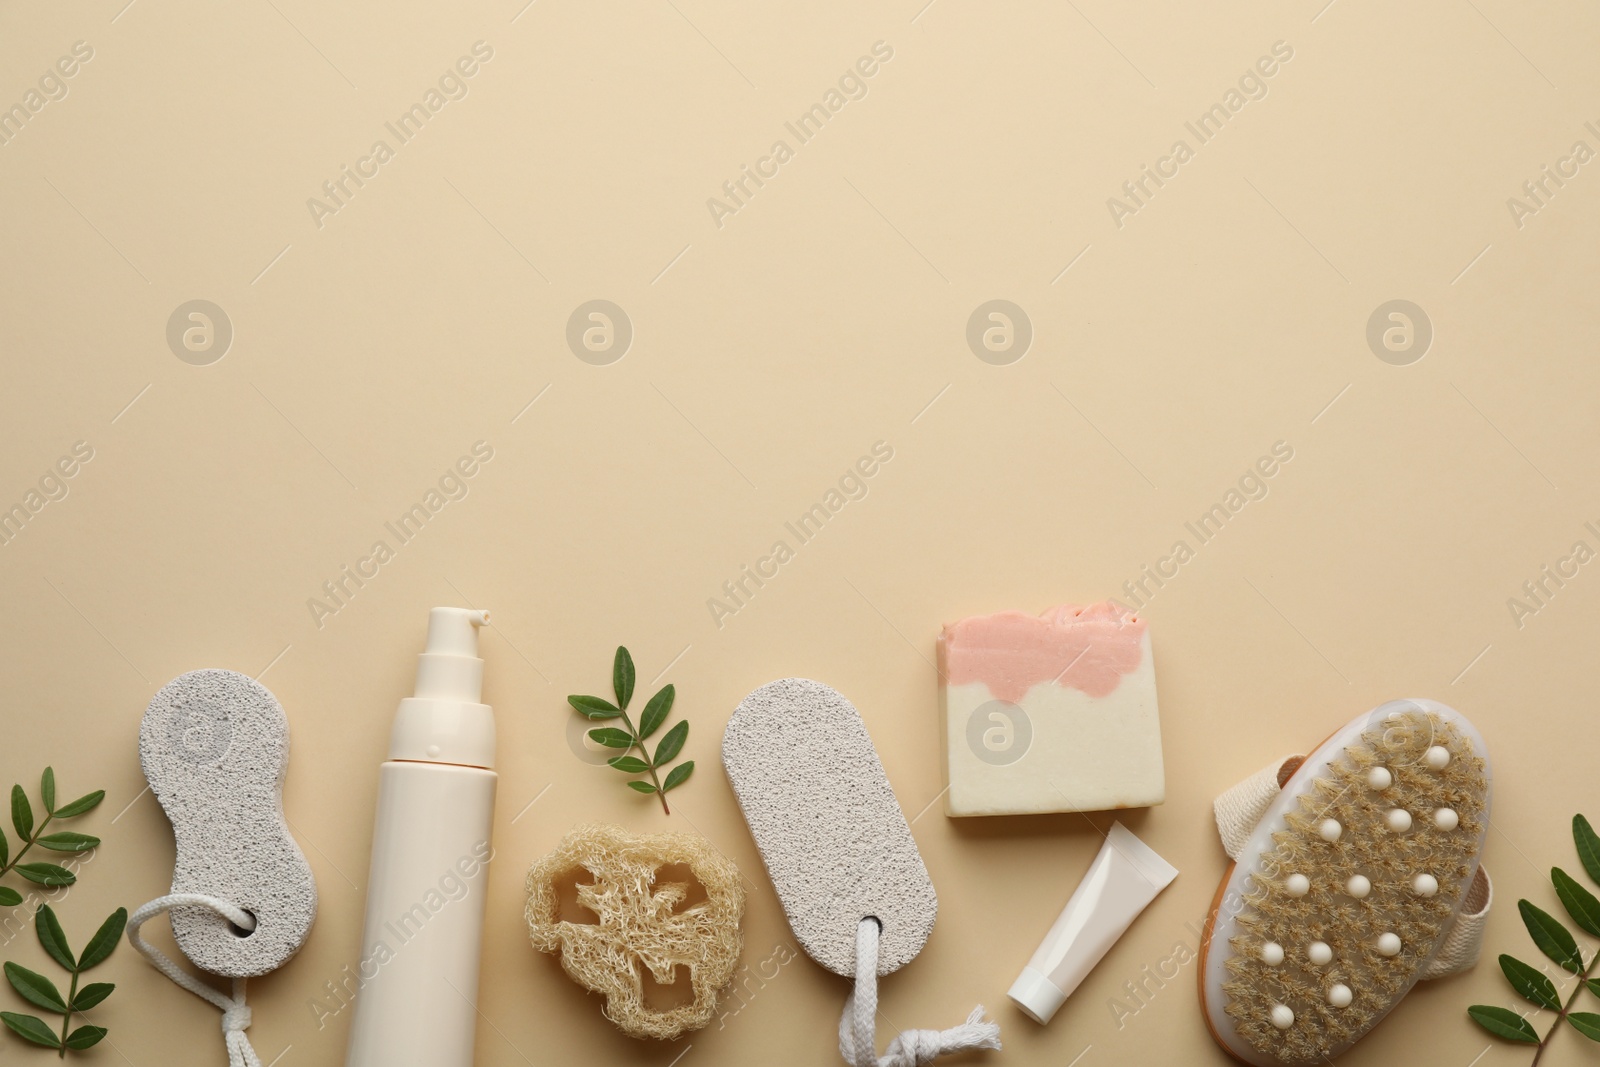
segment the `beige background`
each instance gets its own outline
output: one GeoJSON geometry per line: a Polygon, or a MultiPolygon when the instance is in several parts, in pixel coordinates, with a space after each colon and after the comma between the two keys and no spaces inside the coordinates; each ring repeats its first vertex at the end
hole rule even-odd
{"type": "MultiPolygon", "coordinates": [[[[721,725],[744,692],[785,674],[825,679],[861,707],[942,899],[941,919],[922,957],[883,985],[884,1026],[948,1026],[981,1001],[1003,1022],[1005,1050],[984,1063],[1222,1062],[1196,1011],[1192,964],[1119,1028],[1109,1001],[1195,934],[1224,865],[1208,804],[1218,790],[1390,696],[1433,695],[1467,712],[1490,738],[1499,771],[1489,859],[1500,901],[1477,972],[1420,990],[1344,1063],[1525,1064],[1529,1052],[1491,1042],[1464,1017],[1471,1002],[1511,1003],[1492,954],[1537,956],[1514,914],[1519,895],[1556,910],[1547,867],[1575,865],[1566,823],[1576,809],[1600,819],[1593,773],[1592,649],[1600,627],[1600,579],[1585,569],[1519,628],[1506,602],[1600,521],[1594,342],[1600,163],[1589,163],[1518,229],[1506,201],[1600,125],[1599,15],[1587,5],[1481,0],[1190,5],[902,3],[751,7],[698,0],[579,5],[552,0],[349,8],[280,0],[224,5],[97,2],[11,7],[0,16],[0,105],[19,101],[80,40],[94,56],[0,151],[6,254],[0,258],[0,504],[16,504],[77,440],[95,456],[0,554],[4,785],[54,764],[66,793],[109,790],[82,828],[106,840],[58,910],[77,941],[109,910],[161,894],[172,867],[171,831],[138,771],[136,725],[153,690],[182,671],[217,665],[261,676],[289,710],[295,739],[284,804],[319,879],[323,911],[305,951],[253,990],[255,1047],[282,1067],[339,1064],[349,1013],[318,1027],[311,1002],[357,953],[377,767],[432,604],[467,602],[494,610],[483,653],[501,732],[500,792],[478,1038],[480,1064],[832,1062],[844,983],[798,958],[705,1031],[667,1046],[623,1039],[521,932],[521,872],[579,820],[701,831],[752,879],[744,960],[756,968],[790,937],[716,758],[721,725]],[[1046,1029],[1015,1012],[1004,992],[1088,865],[1107,815],[952,823],[941,814],[933,643],[941,623],[969,613],[1115,596],[1280,440],[1295,457],[1150,603],[1168,768],[1168,803],[1125,821],[1183,871],[1046,1029]],[[565,693],[602,691],[615,644],[633,648],[642,678],[675,681],[699,770],[668,819],[568,750],[565,693]],[[346,605],[316,625],[306,603],[480,439],[495,458],[346,605]],[[895,458],[737,614],[715,625],[706,604],[880,439],[895,458]],[[1280,40],[1294,58],[1121,229],[1106,204],[1280,40]],[[494,57],[320,229],[306,205],[479,40],[494,57]],[[202,367],[178,360],[164,338],[173,309],[197,297],[222,306],[236,333],[224,359],[202,367]],[[566,348],[567,317],[594,297],[623,306],[636,334],[622,361],[593,367],[566,348]],[[989,366],[963,340],[972,309],[996,297],[1024,307],[1036,336],[1019,363],[989,366]],[[1396,297],[1419,303],[1436,331],[1425,359],[1393,367],[1367,348],[1368,316],[1396,297]],[[880,39],[894,56],[808,145],[783,130],[880,39]],[[796,156],[719,230],[705,202],[780,137],[796,156]]],[[[222,1062],[217,1014],[122,948],[104,970],[120,989],[95,1015],[112,1033],[92,1059],[144,1067],[222,1062]]],[[[1591,1063],[1595,1050],[1563,1031],[1544,1063],[1591,1063]]],[[[4,958],[47,967],[29,932],[3,945],[4,958]]],[[[6,1062],[45,1061],[5,1037],[6,1062]]]]}

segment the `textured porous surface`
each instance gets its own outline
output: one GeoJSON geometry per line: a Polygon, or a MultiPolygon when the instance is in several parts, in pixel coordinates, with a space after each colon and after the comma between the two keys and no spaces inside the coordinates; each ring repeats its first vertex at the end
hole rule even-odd
{"type": "Polygon", "coordinates": [[[722,748],[726,772],[797,940],[812,959],[836,974],[853,977],[857,931],[862,917],[875,916],[882,926],[878,974],[890,974],[915,958],[930,934],[937,914],[937,897],[914,840],[858,711],[838,691],[811,679],[786,678],[752,690],[736,709],[725,731],[722,748]]]}
{"type": "Polygon", "coordinates": [[[1272,834],[1272,845],[1259,857],[1240,855],[1241,866],[1255,863],[1226,961],[1225,1010],[1240,1037],[1266,1061],[1305,1065],[1327,1063],[1373,1027],[1412,986],[1437,951],[1477,869],[1490,796],[1486,765],[1468,734],[1447,717],[1412,705],[1374,722],[1314,775],[1285,816],[1287,827],[1272,834]],[[1333,961],[1319,967],[1307,959],[1307,946],[1317,940],[1330,947],[1333,961]],[[1397,955],[1384,957],[1375,947],[1382,933],[1398,934],[1403,947],[1397,955]],[[1451,760],[1443,770],[1431,768],[1423,756],[1431,745],[1446,748],[1451,760]],[[1359,900],[1346,893],[1348,878],[1358,874],[1370,879],[1370,894],[1359,900]],[[1411,829],[1396,833],[1384,819],[1395,808],[1413,815],[1411,829]],[[1458,813],[1458,827],[1440,830],[1429,816],[1441,807],[1458,813]],[[1411,886],[1418,873],[1437,878],[1437,895],[1419,896],[1411,886]],[[1274,1005],[1286,1005],[1294,1012],[1293,1024],[1280,1030],[1269,1019],[1274,1005]],[[1353,991],[1350,1005],[1331,1006],[1327,992],[1338,982],[1353,991]],[[1373,767],[1385,767],[1393,777],[1389,788],[1372,789],[1367,778],[1373,767]],[[1274,967],[1263,961],[1262,948],[1268,941],[1283,946],[1285,960],[1274,967]],[[1318,826],[1331,817],[1343,826],[1337,841],[1323,840],[1318,826]],[[1290,895],[1288,879],[1298,872],[1311,886],[1304,896],[1290,895]]]}
{"type": "Polygon", "coordinates": [[[672,1039],[708,1024],[716,1012],[718,995],[731,980],[742,949],[740,926],[746,900],[738,868],[699,836],[675,833],[635,836],[613,826],[584,826],[570,832],[552,853],[534,863],[527,876],[525,916],[534,948],[559,955],[564,970],[580,985],[607,998],[603,1013],[626,1034],[638,1038],[672,1039]],[[646,1003],[641,965],[659,985],[676,985],[678,968],[686,968],[694,1002],[654,1011],[646,1003]],[[597,916],[597,922],[562,921],[559,883],[573,872],[581,872],[576,888],[578,905],[597,916]],[[660,880],[662,867],[685,865],[705,891],[706,900],[686,904],[692,886],[688,882],[660,880]]]}
{"type": "Polygon", "coordinates": [[[255,916],[258,925],[248,936],[239,936],[227,920],[202,907],[173,908],[170,919],[178,946],[197,968],[231,977],[263,975],[279,967],[296,953],[308,935],[317,910],[317,893],[310,868],[286,825],[280,801],[289,748],[287,717],[271,692],[242,673],[208,668],[179,676],[156,693],[140,724],[140,756],[144,774],[171,823],[176,840],[176,860],[171,891],[208,894],[234,903],[255,916]]]}

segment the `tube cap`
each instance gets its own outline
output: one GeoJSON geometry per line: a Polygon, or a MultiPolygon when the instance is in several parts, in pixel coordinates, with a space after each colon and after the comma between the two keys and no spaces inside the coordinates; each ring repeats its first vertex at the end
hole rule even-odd
{"type": "Polygon", "coordinates": [[[1066,999],[1066,994],[1043,974],[1031,967],[1025,967],[1008,992],[1009,996],[1025,1014],[1042,1025],[1047,1024],[1066,999]]]}

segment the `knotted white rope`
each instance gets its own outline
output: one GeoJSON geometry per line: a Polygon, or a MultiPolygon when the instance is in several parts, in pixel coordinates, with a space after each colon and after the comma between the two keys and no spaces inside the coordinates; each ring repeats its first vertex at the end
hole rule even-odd
{"type": "Polygon", "coordinates": [[[852,1067],[922,1067],[944,1054],[970,1050],[1001,1048],[998,1024],[983,1020],[983,1005],[976,1006],[963,1024],[943,1031],[927,1030],[906,1030],[893,1040],[882,1057],[878,1057],[875,1050],[875,1020],[877,1009],[877,975],[880,926],[876,918],[868,917],[861,920],[857,933],[855,986],[844,1007],[839,1027],[841,1056],[852,1067]]]}
{"type": "Polygon", "coordinates": [[[191,975],[140,936],[140,927],[154,917],[175,907],[196,905],[209,908],[244,930],[254,930],[255,919],[231,902],[203,894],[177,893],[156,899],[139,908],[129,919],[127,933],[130,943],[160,971],[179,986],[208,1001],[223,1012],[222,1027],[228,1052],[230,1067],[263,1067],[244,1032],[251,1024],[251,1011],[245,1002],[246,978],[232,978],[232,997],[227,996],[203,981],[191,975]]]}

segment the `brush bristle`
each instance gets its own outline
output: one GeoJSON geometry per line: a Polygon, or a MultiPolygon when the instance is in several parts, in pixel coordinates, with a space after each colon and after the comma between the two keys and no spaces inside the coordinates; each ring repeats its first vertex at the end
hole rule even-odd
{"type": "Polygon", "coordinates": [[[1418,709],[1392,714],[1325,767],[1286,818],[1288,829],[1276,833],[1251,877],[1222,988],[1238,1034],[1258,1052],[1288,1064],[1317,1064],[1365,1033],[1407,991],[1456,911],[1483,832],[1487,789],[1484,765],[1469,738],[1441,717],[1418,709]],[[1309,961],[1306,947],[1317,940],[1332,948],[1332,962],[1318,967],[1309,961]],[[1451,808],[1460,818],[1454,830],[1438,829],[1431,816],[1439,808],[1451,808]],[[1347,894],[1347,881],[1358,873],[1371,881],[1370,892],[1360,900],[1347,894]],[[1419,873],[1433,875],[1439,886],[1434,896],[1419,895],[1412,882],[1419,873]],[[1389,770],[1393,782],[1385,789],[1372,789],[1367,774],[1379,765],[1389,770]],[[1354,996],[1342,1009],[1329,1004],[1329,989],[1341,982],[1354,996]],[[1411,828],[1397,833],[1385,819],[1396,808],[1412,815],[1411,828]],[[1273,967],[1262,961],[1262,948],[1270,941],[1283,947],[1284,961],[1273,967]],[[1386,957],[1376,949],[1383,933],[1399,935],[1399,953],[1386,957]],[[1295,1014],[1292,1024],[1282,1029],[1271,1020],[1274,1005],[1287,1005],[1295,1014]],[[1442,770],[1428,765],[1427,752],[1433,746],[1443,747],[1451,758],[1442,770]],[[1303,896],[1292,895],[1287,884],[1293,874],[1305,875],[1311,888],[1303,896]],[[1319,830],[1330,817],[1341,825],[1337,840],[1329,842],[1319,830]]]}

